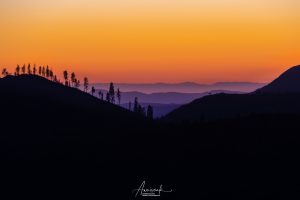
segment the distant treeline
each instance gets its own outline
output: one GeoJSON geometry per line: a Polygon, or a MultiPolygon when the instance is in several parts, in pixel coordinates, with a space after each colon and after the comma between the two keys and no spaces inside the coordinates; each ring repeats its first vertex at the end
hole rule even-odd
{"type": "MultiPolygon", "coordinates": [[[[27,74],[30,75],[35,75],[40,76],[57,83],[62,84],[68,87],[71,87],[79,89],[81,85],[80,80],[76,76],[75,72],[71,72],[71,76],[67,70],[64,70],[63,73],[64,82],[61,81],[54,72],[48,65],[44,66],[40,66],[38,67],[34,64],[32,68],[31,64],[26,65],[24,64],[23,66],[17,65],[13,74],[8,71],[7,68],[3,68],[2,73],[3,77],[10,75],[18,76],[27,74]]],[[[98,95],[99,99],[104,100],[110,103],[115,104],[121,105],[121,92],[119,88],[115,89],[114,85],[111,81],[108,92],[105,95],[105,100],[104,95],[101,90],[98,91],[98,95]]],[[[151,105],[148,105],[147,109],[140,104],[137,97],[135,97],[134,102],[133,109],[131,101],[129,104],[129,110],[144,116],[150,119],[153,119],[153,109],[151,105]]],[[[83,91],[89,93],[94,97],[96,90],[94,86],[91,87],[91,90],[89,90],[89,81],[88,77],[83,77],[83,91]]]]}

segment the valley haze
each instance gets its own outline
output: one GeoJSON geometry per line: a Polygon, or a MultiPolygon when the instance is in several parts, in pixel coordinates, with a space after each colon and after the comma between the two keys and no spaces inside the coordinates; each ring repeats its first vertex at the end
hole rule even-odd
{"type": "MultiPolygon", "coordinates": [[[[131,92],[135,91],[149,94],[152,93],[176,92],[179,93],[200,93],[207,92],[215,90],[226,90],[230,91],[249,92],[255,91],[257,89],[266,85],[266,83],[244,82],[218,82],[211,84],[205,84],[190,82],[184,82],[180,83],[115,83],[115,87],[120,88],[122,92],[131,92]]],[[[107,89],[110,83],[94,83],[93,85],[98,89],[107,89]]]]}
{"type": "MultiPolygon", "coordinates": [[[[120,88],[122,95],[122,107],[129,109],[130,107],[129,102],[133,103],[136,96],[144,107],[151,105],[154,109],[154,117],[156,118],[161,117],[165,115],[184,104],[189,103],[196,99],[201,98],[205,96],[210,95],[221,93],[232,94],[239,94],[251,92],[266,85],[267,84],[262,83],[242,82],[219,82],[212,84],[202,84],[191,82],[186,82],[182,83],[150,83],[146,84],[130,83],[118,83],[114,84],[116,88],[120,88]]],[[[93,85],[97,90],[96,94],[100,89],[105,95],[109,87],[109,83],[98,83],[93,85]]]]}

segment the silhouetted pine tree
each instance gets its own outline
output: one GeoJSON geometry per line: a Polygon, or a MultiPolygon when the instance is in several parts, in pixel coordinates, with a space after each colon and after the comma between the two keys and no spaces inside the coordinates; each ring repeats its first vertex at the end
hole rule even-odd
{"type": "Polygon", "coordinates": [[[9,74],[6,68],[3,68],[2,73],[2,74],[4,77],[8,75],[9,74]]]}
{"type": "Polygon", "coordinates": [[[33,70],[33,74],[36,75],[36,65],[34,64],[33,70]]]}
{"type": "Polygon", "coordinates": [[[75,79],[75,87],[78,88],[80,87],[80,80],[75,79]]]}
{"type": "Polygon", "coordinates": [[[41,77],[42,74],[42,68],[43,67],[39,66],[39,71],[38,72],[41,77]]]}
{"type": "Polygon", "coordinates": [[[74,72],[72,72],[71,77],[71,82],[74,87],[76,84],[76,76],[74,72]]]}
{"type": "Polygon", "coordinates": [[[49,78],[50,74],[49,66],[47,64],[46,69],[46,78],[49,78]]]}
{"type": "Polygon", "coordinates": [[[26,73],[26,68],[25,64],[24,64],[21,69],[23,75],[24,74],[26,73]]]}
{"type": "Polygon", "coordinates": [[[115,94],[114,85],[111,81],[109,89],[109,93],[110,101],[108,102],[112,103],[115,103],[115,94]]]}
{"type": "Polygon", "coordinates": [[[87,92],[88,91],[89,83],[88,78],[86,77],[84,77],[84,91],[87,92]]]}
{"type": "Polygon", "coordinates": [[[147,118],[152,120],[153,118],[153,107],[150,105],[148,105],[147,110],[147,118]]]}
{"type": "Polygon", "coordinates": [[[139,104],[138,110],[138,114],[145,116],[146,116],[145,108],[143,107],[139,104]]]}
{"type": "Polygon", "coordinates": [[[133,112],[134,112],[141,115],[146,116],[145,108],[144,108],[139,104],[138,99],[139,98],[135,97],[134,104],[133,112]]]}
{"type": "Polygon", "coordinates": [[[49,75],[51,80],[53,81],[54,75],[53,71],[51,70],[49,70],[49,75]]]}
{"type": "Polygon", "coordinates": [[[92,96],[94,96],[94,94],[96,91],[93,85],[91,90],[92,96]]]}
{"type": "Polygon", "coordinates": [[[42,70],[42,76],[45,77],[45,67],[43,65],[42,70]]]}
{"type": "Polygon", "coordinates": [[[103,100],[103,94],[101,90],[99,90],[98,93],[99,99],[103,100]]]}
{"type": "Polygon", "coordinates": [[[15,71],[17,76],[20,75],[20,66],[18,64],[15,71]]]}
{"type": "Polygon", "coordinates": [[[118,87],[117,92],[117,96],[119,106],[121,103],[121,93],[118,87]]]}
{"type": "Polygon", "coordinates": [[[68,73],[66,69],[63,73],[63,74],[65,81],[65,85],[68,86],[68,73]]]}
{"type": "Polygon", "coordinates": [[[135,97],[134,102],[133,112],[138,113],[139,106],[138,99],[139,98],[135,97]]]}
{"type": "Polygon", "coordinates": [[[110,99],[110,95],[108,91],[106,94],[106,101],[109,102],[110,102],[111,98],[110,99]]]}
{"type": "Polygon", "coordinates": [[[128,108],[131,112],[132,108],[132,102],[130,101],[128,106],[129,106],[128,108]]]}
{"type": "Polygon", "coordinates": [[[27,69],[27,73],[30,74],[31,74],[31,66],[29,62],[27,69]]]}

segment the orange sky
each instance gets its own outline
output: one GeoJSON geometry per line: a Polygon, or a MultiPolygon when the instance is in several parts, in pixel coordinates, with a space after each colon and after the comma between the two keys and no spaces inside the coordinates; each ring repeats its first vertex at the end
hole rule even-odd
{"type": "Polygon", "coordinates": [[[48,64],[61,74],[63,69],[74,70],[80,77],[88,76],[91,82],[177,82],[186,81],[205,82],[228,81],[245,81],[268,82],[274,78],[288,67],[300,64],[300,0],[166,0],[42,0],[0,0],[0,68],[6,67],[12,70],[17,63],[48,64]]]}

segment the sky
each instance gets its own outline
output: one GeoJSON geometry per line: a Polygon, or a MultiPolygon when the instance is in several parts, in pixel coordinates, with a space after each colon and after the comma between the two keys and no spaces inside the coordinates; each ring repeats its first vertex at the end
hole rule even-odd
{"type": "Polygon", "coordinates": [[[18,0],[0,0],[0,68],[6,67],[12,72],[17,64],[30,63],[40,65],[49,65],[61,76],[64,69],[76,72],[78,77],[88,76],[91,82],[125,82],[129,83],[176,82],[192,81],[202,83],[209,83],[221,81],[241,81],[268,82],[275,78],[289,67],[300,64],[300,0],[156,0],[18,0]]]}

